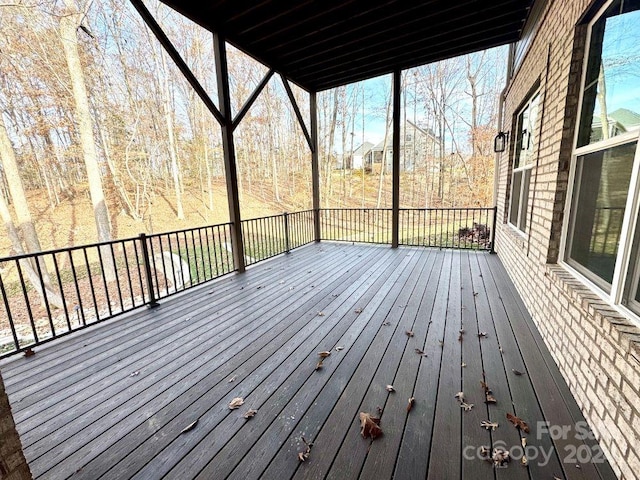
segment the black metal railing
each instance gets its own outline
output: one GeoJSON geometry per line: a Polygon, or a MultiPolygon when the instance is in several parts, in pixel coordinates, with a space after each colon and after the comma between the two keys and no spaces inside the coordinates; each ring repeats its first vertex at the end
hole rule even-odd
{"type": "Polygon", "coordinates": [[[425,209],[401,209],[399,217],[399,244],[406,245],[445,248],[488,250],[492,250],[495,232],[494,224],[495,220],[495,208],[429,208],[425,209]]]}
{"type": "MultiPolygon", "coordinates": [[[[21,351],[28,352],[37,345],[143,306],[155,306],[158,300],[235,271],[231,235],[232,223],[147,235],[141,233],[138,237],[4,258],[0,258],[0,358],[21,351]]],[[[492,250],[495,232],[496,208],[454,208],[448,209],[402,209],[399,213],[399,243],[405,245],[492,250]]],[[[314,211],[307,210],[242,221],[246,265],[251,265],[314,241],[314,211]]],[[[320,209],[321,240],[391,244],[392,209],[320,209]]]]}
{"type": "MultiPolygon", "coordinates": [[[[404,245],[462,249],[491,250],[493,243],[495,215],[495,208],[430,208],[422,209],[399,209],[399,244],[404,245]]],[[[361,209],[321,209],[321,240],[335,240],[339,241],[390,244],[392,237],[392,209],[363,208],[361,209]]]]}
{"type": "Polygon", "coordinates": [[[391,244],[392,235],[391,231],[392,225],[392,210],[386,208],[382,209],[370,208],[354,208],[344,209],[330,208],[321,210],[320,214],[321,222],[321,240],[329,240],[366,243],[391,244]]]}
{"type": "Polygon", "coordinates": [[[221,276],[235,270],[231,248],[230,224],[217,225],[138,237],[4,258],[0,258],[0,357],[21,351],[27,351],[37,345],[143,306],[154,306],[158,300],[221,276]]]}
{"type": "Polygon", "coordinates": [[[313,224],[313,210],[306,210],[293,213],[286,213],[242,221],[243,240],[245,253],[245,262],[247,266],[286,252],[314,241],[313,224]]]}

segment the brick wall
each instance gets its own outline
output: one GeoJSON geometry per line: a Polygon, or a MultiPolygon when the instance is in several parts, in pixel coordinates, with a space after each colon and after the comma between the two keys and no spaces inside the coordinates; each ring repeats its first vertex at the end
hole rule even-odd
{"type": "Polygon", "coordinates": [[[576,24],[590,3],[586,0],[556,0],[549,3],[536,37],[506,92],[503,128],[515,132],[514,115],[539,81],[541,96],[541,120],[536,163],[532,171],[529,205],[533,204],[530,233],[524,236],[519,234],[506,223],[511,169],[508,161],[513,156],[502,153],[498,173],[498,217],[504,221],[497,227],[496,250],[512,278],[571,390],[619,478],[627,480],[636,480],[640,473],[640,330],[557,263],[560,253],[560,239],[579,96],[586,28],[576,24]]]}
{"type": "Polygon", "coordinates": [[[10,407],[1,376],[0,377],[0,480],[31,480],[32,478],[30,471],[23,454],[20,440],[16,430],[10,407]]]}

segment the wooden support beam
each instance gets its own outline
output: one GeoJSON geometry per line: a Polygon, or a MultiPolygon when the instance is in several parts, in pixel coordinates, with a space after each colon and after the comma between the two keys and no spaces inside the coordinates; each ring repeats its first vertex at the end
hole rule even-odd
{"type": "Polygon", "coordinates": [[[310,92],[310,112],[312,151],[312,188],[313,200],[314,222],[314,233],[315,241],[319,242],[321,238],[320,213],[320,192],[319,169],[318,146],[318,130],[317,107],[317,92],[310,92]]]}
{"type": "Polygon", "coordinates": [[[284,75],[280,74],[282,81],[295,113],[304,135],[311,150],[313,153],[316,149],[316,145],[312,139],[308,131],[300,110],[294,95],[292,91],[288,81],[284,75]]]}
{"type": "Polygon", "coordinates": [[[392,247],[397,248],[399,244],[399,222],[400,190],[400,143],[401,127],[400,123],[401,105],[401,70],[397,69],[393,73],[393,129],[392,146],[393,150],[392,163],[392,247]]]}
{"type": "Polygon", "coordinates": [[[220,110],[223,120],[221,127],[226,179],[229,213],[231,228],[232,244],[234,263],[237,271],[241,273],[245,271],[245,261],[239,198],[233,129],[233,121],[230,96],[228,70],[225,41],[224,37],[217,33],[213,33],[213,39],[220,110]]]}
{"type": "Polygon", "coordinates": [[[236,116],[233,121],[233,129],[235,130],[242,120],[259,95],[274,74],[274,70],[270,69],[263,79],[253,92],[242,107],[236,116]]]}
{"type": "Polygon", "coordinates": [[[224,121],[223,116],[195,76],[152,15],[141,0],[130,0],[132,4],[146,24],[156,37],[194,90],[218,122],[222,125],[224,121]]]}

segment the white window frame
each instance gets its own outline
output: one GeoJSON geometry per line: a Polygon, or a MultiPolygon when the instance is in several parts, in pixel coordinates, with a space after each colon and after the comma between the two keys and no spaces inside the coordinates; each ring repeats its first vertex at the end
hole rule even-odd
{"type": "MultiPolygon", "coordinates": [[[[531,226],[527,224],[527,215],[529,212],[529,198],[531,177],[534,164],[533,159],[537,152],[537,144],[539,140],[539,131],[538,134],[534,135],[534,141],[537,143],[532,146],[530,161],[526,162],[520,157],[520,165],[516,168],[512,168],[511,177],[511,189],[509,202],[508,219],[508,223],[518,234],[525,235],[531,226]],[[519,204],[517,210],[517,218],[513,219],[511,213],[513,205],[515,184],[515,174],[521,174],[520,190],[518,198],[519,204]]],[[[531,107],[534,100],[537,100],[538,104],[536,111],[536,116],[533,129],[538,128],[540,123],[540,90],[537,90],[529,96],[526,102],[518,111],[516,115],[516,129],[512,165],[515,166],[516,158],[519,154],[517,145],[520,132],[518,127],[519,123],[519,119],[526,109],[531,107]]],[[[529,140],[531,137],[531,132],[529,132],[529,140]]]]}
{"type": "MultiPolygon", "coordinates": [[[[625,286],[629,271],[634,232],[640,228],[636,223],[640,209],[640,132],[629,132],[577,148],[584,99],[585,85],[591,42],[592,28],[615,0],[607,0],[589,23],[587,28],[578,106],[573,143],[573,153],[571,159],[560,243],[561,256],[558,262],[591,290],[615,309],[640,326],[640,303],[633,301],[628,302],[638,309],[637,313],[622,304],[625,286]],[[574,262],[570,263],[569,254],[571,247],[570,231],[576,171],[578,157],[612,148],[633,142],[637,141],[632,167],[629,191],[627,198],[612,281],[609,289],[609,285],[587,269],[574,262]]],[[[631,288],[638,285],[640,273],[640,260],[635,267],[634,275],[631,279],[631,288]]]]}

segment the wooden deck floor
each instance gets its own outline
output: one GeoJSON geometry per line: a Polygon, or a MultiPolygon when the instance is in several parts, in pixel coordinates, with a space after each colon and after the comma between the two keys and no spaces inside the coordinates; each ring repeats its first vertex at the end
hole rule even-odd
{"type": "Polygon", "coordinates": [[[311,245],[168,300],[158,308],[135,313],[82,332],[40,349],[33,358],[17,358],[0,364],[28,461],[35,477],[55,479],[256,479],[492,479],[615,478],[607,463],[574,463],[598,455],[595,442],[580,439],[580,412],[497,257],[484,253],[323,243],[311,245]],[[527,437],[528,468],[516,457],[507,468],[497,468],[477,455],[481,446],[502,446],[517,454],[523,437],[527,437]],[[359,412],[380,412],[383,435],[373,442],[360,436],[359,412]],[[571,429],[565,438],[552,438],[539,426],[540,421],[571,429]],[[514,413],[530,424],[531,432],[525,435],[506,421],[505,414],[514,413]],[[301,436],[314,444],[307,462],[300,464],[301,436]],[[487,406],[480,383],[484,378],[498,403],[487,406]],[[465,412],[454,397],[461,390],[473,408],[465,412]],[[321,370],[314,370],[321,350],[332,351],[321,370]],[[238,411],[227,408],[233,397],[244,397],[244,404],[238,411]],[[494,432],[479,426],[484,419],[500,424],[494,432]],[[248,408],[259,411],[251,420],[242,417],[248,408]],[[415,397],[415,406],[407,413],[408,397],[415,397]],[[387,384],[395,386],[395,393],[386,392],[387,384]],[[197,420],[195,427],[183,433],[183,429],[197,420]]]}

